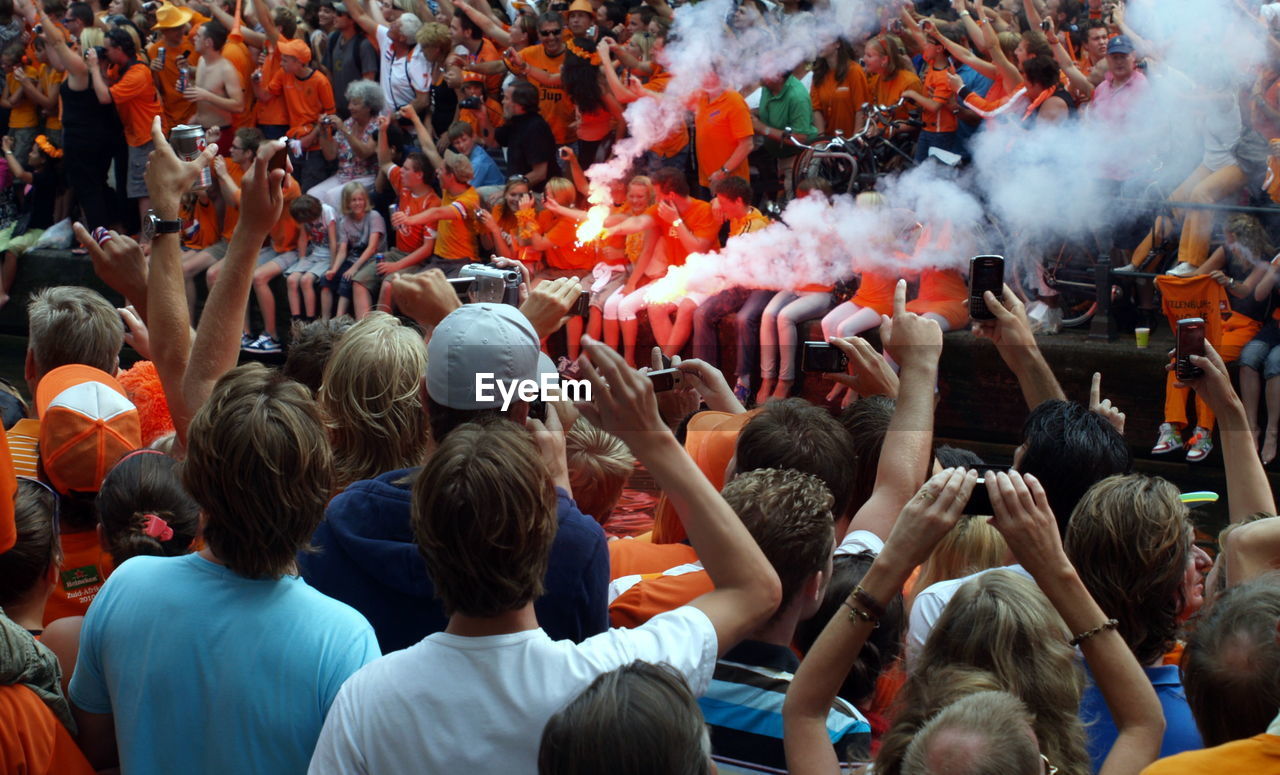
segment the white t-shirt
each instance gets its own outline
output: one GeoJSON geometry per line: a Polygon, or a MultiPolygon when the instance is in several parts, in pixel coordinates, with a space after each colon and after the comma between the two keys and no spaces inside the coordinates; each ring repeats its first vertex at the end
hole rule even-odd
{"type": "Polygon", "coordinates": [[[710,621],[700,609],[684,606],[655,617],[636,629],[612,629],[581,642],[554,641],[541,629],[487,637],[465,637],[436,632],[406,650],[391,653],[362,668],[344,684],[328,714],[308,772],[317,774],[488,773],[535,773],[540,737],[548,719],[572,700],[599,675],[638,660],[669,665],[684,676],[695,696],[704,693],[715,669],[718,639],[710,621]]]}
{"type": "Polygon", "coordinates": [[[380,57],[380,80],[386,100],[386,110],[394,114],[402,107],[413,102],[419,92],[429,91],[431,69],[419,45],[415,46],[408,56],[403,58],[396,58],[389,34],[389,28],[385,25],[379,25],[377,29],[377,38],[380,57]]]}
{"type": "Polygon", "coordinates": [[[961,587],[967,582],[975,579],[993,570],[1009,570],[1034,581],[1031,575],[1020,565],[1016,564],[999,568],[991,568],[964,577],[942,581],[931,585],[918,594],[911,607],[906,643],[906,656],[909,665],[918,656],[929,634],[947,605],[961,587]]]}
{"type": "Polygon", "coordinates": [[[878,535],[866,530],[853,530],[848,533],[834,551],[834,556],[853,555],[867,552],[877,557],[883,551],[885,543],[878,535]]]}

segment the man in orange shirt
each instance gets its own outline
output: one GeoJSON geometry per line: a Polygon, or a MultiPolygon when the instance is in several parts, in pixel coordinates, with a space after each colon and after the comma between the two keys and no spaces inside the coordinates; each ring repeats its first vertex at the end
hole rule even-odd
{"type": "Polygon", "coordinates": [[[434,254],[422,265],[425,269],[439,268],[449,277],[456,277],[464,265],[478,261],[478,224],[477,213],[481,205],[479,195],[469,183],[474,173],[469,159],[452,151],[445,151],[443,163],[436,171],[444,195],[441,205],[398,220],[406,226],[424,226],[436,229],[434,254]]]}
{"type": "Polygon", "coordinates": [[[190,59],[191,47],[188,41],[188,32],[193,13],[190,9],[171,5],[167,3],[156,10],[156,22],[152,28],[160,33],[159,39],[147,47],[151,73],[163,104],[163,127],[166,134],[173,126],[188,123],[195,112],[195,104],[187,100],[177,88],[181,67],[194,68],[190,59]]]}
{"type": "Polygon", "coordinates": [[[750,173],[747,159],[753,145],[754,130],[750,111],[743,97],[733,89],[725,89],[717,75],[711,74],[708,79],[704,93],[698,98],[695,113],[695,150],[700,184],[708,198],[711,185],[723,178],[732,175],[750,181],[750,173]]]}
{"type": "MultiPolygon", "coordinates": [[[[467,50],[463,56],[464,64],[476,64],[501,61],[501,55],[492,42],[484,38],[483,31],[465,14],[455,13],[450,23],[450,32],[455,46],[467,50]]],[[[500,71],[485,76],[485,93],[490,94],[500,94],[504,77],[500,71]]]]}
{"type": "Polygon", "coordinates": [[[163,109],[148,67],[137,59],[137,50],[133,39],[124,29],[116,28],[107,33],[104,40],[108,61],[113,65],[118,76],[113,84],[108,85],[94,48],[86,51],[86,60],[95,92],[100,102],[104,105],[114,103],[123,125],[128,149],[128,168],[125,188],[127,197],[138,200],[139,215],[145,220],[145,215],[150,206],[146,183],[143,178],[148,156],[153,148],[151,128],[154,118],[163,114],[163,109]]]}
{"type": "Polygon", "coordinates": [[[281,67],[269,84],[255,83],[258,98],[262,104],[283,98],[287,109],[289,125],[287,137],[301,143],[301,155],[294,153],[294,166],[298,181],[304,190],[308,190],[325,179],[325,161],[319,146],[320,116],[335,113],[335,104],[331,85],[327,77],[311,65],[311,48],[305,41],[282,39],[276,44],[281,57],[281,67]]]}
{"type": "Polygon", "coordinates": [[[574,129],[574,107],[561,88],[560,77],[566,50],[563,36],[565,21],[559,13],[547,12],[539,16],[537,23],[540,43],[523,49],[512,59],[518,70],[523,63],[525,77],[538,88],[538,111],[549,124],[558,145],[567,145],[577,141],[574,129]]]}

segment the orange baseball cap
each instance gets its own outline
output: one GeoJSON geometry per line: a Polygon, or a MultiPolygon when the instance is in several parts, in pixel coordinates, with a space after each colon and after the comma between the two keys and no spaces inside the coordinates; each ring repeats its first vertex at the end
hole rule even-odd
{"type": "Polygon", "coordinates": [[[116,379],[101,370],[83,364],[71,364],[54,369],[42,378],[36,389],[36,403],[40,426],[39,447],[41,464],[47,478],[56,491],[65,494],[75,492],[96,493],[104,477],[121,457],[142,446],[138,411],[116,379]]]}
{"type": "Polygon", "coordinates": [[[310,47],[305,41],[293,39],[286,39],[282,38],[277,45],[277,47],[281,56],[290,56],[295,58],[304,64],[309,63],[312,57],[312,52],[310,47]]]}
{"type": "MultiPolygon", "coordinates": [[[[758,414],[759,410],[743,413],[735,413],[707,410],[694,415],[688,422],[684,447],[698,467],[717,490],[722,489],[725,483],[725,475],[728,465],[735,455],[737,439],[743,427],[758,414]]],[[[653,543],[673,543],[685,540],[686,534],[678,515],[664,495],[656,508],[653,543]]]]}

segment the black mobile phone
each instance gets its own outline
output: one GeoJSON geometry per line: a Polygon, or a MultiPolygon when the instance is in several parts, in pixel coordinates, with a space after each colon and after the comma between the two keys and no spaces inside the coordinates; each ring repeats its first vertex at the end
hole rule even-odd
{"type": "Polygon", "coordinates": [[[528,414],[528,418],[538,420],[542,422],[546,421],[548,407],[546,403],[539,398],[529,403],[528,414]]]}
{"type": "Polygon", "coordinates": [[[272,157],[269,162],[268,169],[286,169],[289,149],[287,139],[283,145],[272,157]]]}
{"type": "Polygon", "coordinates": [[[679,370],[674,368],[665,369],[647,372],[647,376],[650,380],[656,393],[660,392],[672,390],[679,384],[679,370]]]}
{"type": "Polygon", "coordinates": [[[1201,318],[1189,318],[1178,321],[1175,354],[1175,374],[1179,380],[1193,379],[1203,376],[1204,371],[1200,368],[1192,365],[1190,355],[1205,356],[1205,321],[1201,318]]]}
{"type": "Polygon", "coordinates": [[[1004,257],[997,255],[980,255],[971,258],[969,274],[969,300],[970,316],[976,320],[991,320],[995,317],[988,308],[983,297],[984,292],[990,290],[998,300],[1002,296],[1004,281],[1004,257]]]}
{"type": "Polygon", "coordinates": [[[588,317],[590,312],[590,295],[589,291],[583,291],[569,311],[570,316],[588,317]]]}
{"type": "Polygon", "coordinates": [[[818,341],[805,341],[803,344],[802,367],[805,372],[842,373],[848,369],[848,358],[845,353],[830,343],[818,341]]]}
{"type": "Polygon", "coordinates": [[[1051,20],[1046,18],[1041,21],[1041,29],[1046,32],[1050,30],[1052,25],[1051,20]]]}
{"type": "Polygon", "coordinates": [[[460,301],[465,304],[470,302],[469,292],[475,280],[475,277],[463,277],[459,278],[449,278],[448,281],[455,291],[460,301]]]}
{"type": "Polygon", "coordinates": [[[985,483],[985,478],[988,473],[994,474],[1002,471],[1008,473],[1010,466],[981,466],[980,475],[970,496],[962,512],[965,515],[993,516],[993,510],[988,492],[985,483]]]}

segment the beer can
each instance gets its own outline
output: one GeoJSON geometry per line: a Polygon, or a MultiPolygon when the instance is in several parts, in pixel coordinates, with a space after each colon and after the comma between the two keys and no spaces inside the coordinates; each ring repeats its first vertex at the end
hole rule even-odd
{"type": "Polygon", "coordinates": [[[157,59],[161,66],[165,65],[166,53],[166,48],[162,46],[158,48],[157,53],[157,59]]]}
{"type": "MultiPolygon", "coordinates": [[[[206,146],[204,128],[198,125],[188,125],[184,124],[176,126],[171,130],[169,140],[174,152],[184,161],[192,161],[200,156],[206,146]]],[[[212,181],[212,174],[207,166],[201,170],[200,177],[193,188],[197,190],[210,188],[212,181]]]]}

